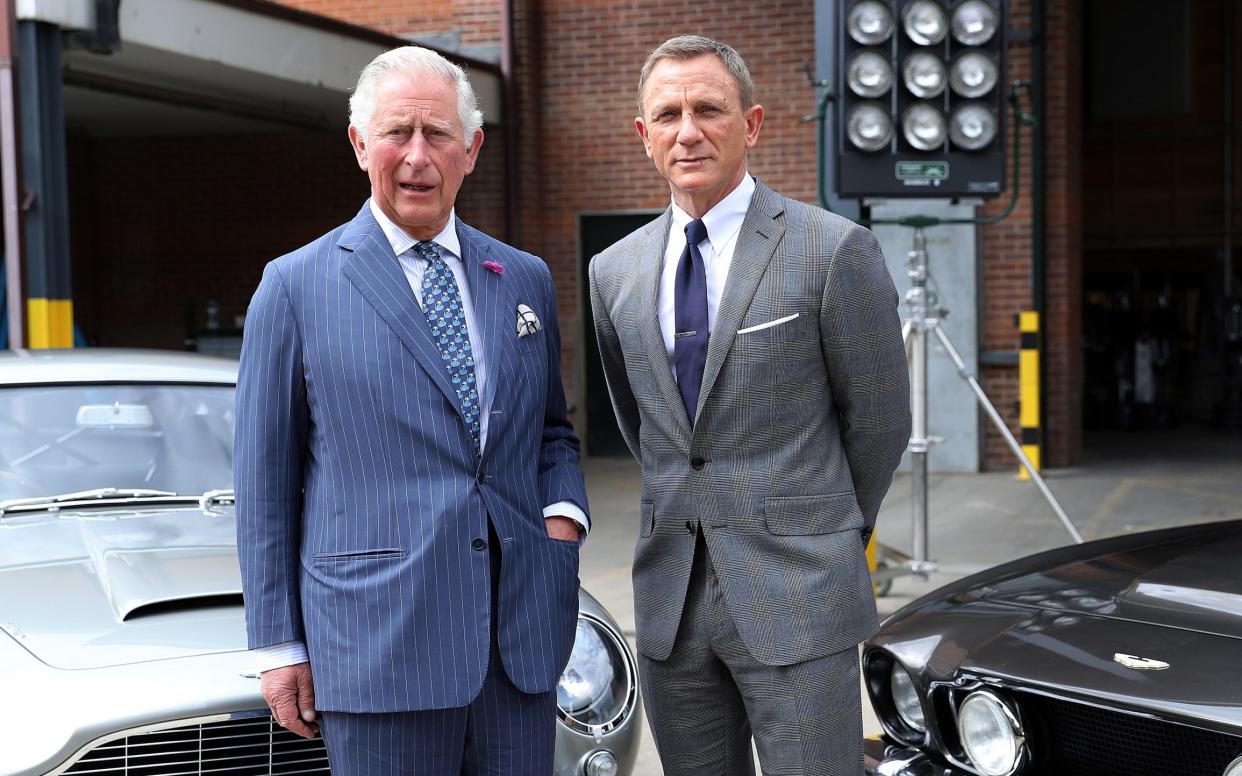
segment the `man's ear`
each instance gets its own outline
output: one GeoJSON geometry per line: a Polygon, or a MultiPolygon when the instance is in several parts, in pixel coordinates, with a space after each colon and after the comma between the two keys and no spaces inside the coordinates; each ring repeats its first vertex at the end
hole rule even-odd
{"type": "Polygon", "coordinates": [[[756,145],[764,116],[764,111],[761,105],[755,104],[745,111],[746,148],[751,148],[756,145]]]}
{"type": "Polygon", "coordinates": [[[348,135],[351,146],[354,150],[359,167],[364,171],[368,171],[368,158],[365,144],[365,140],[355,127],[351,125],[348,129],[348,135]]]}
{"type": "Polygon", "coordinates": [[[473,170],[480,151],[484,141],[484,131],[480,128],[475,130],[472,143],[466,152],[466,159],[465,174],[470,174],[473,170]]]}
{"type": "Polygon", "coordinates": [[[637,116],[634,120],[636,129],[644,145],[646,155],[652,159],[652,148],[645,122],[641,116],[637,116]]]}

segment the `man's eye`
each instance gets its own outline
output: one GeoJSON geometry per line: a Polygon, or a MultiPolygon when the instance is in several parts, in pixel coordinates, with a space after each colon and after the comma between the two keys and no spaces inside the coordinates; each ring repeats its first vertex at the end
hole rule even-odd
{"type": "Polygon", "coordinates": [[[712,114],[718,113],[719,109],[715,106],[703,106],[700,110],[701,113],[712,114]]]}

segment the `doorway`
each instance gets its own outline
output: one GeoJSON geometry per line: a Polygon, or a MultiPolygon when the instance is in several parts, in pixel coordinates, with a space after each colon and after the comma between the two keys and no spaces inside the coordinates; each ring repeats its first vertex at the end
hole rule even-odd
{"type": "Polygon", "coordinates": [[[588,454],[592,456],[624,456],[630,454],[617,425],[606,383],[594,330],[588,279],[588,266],[591,258],[627,235],[659,216],[663,210],[634,212],[587,214],[579,215],[579,244],[581,288],[582,334],[584,361],[584,389],[579,397],[585,411],[585,431],[583,440],[588,454]]]}

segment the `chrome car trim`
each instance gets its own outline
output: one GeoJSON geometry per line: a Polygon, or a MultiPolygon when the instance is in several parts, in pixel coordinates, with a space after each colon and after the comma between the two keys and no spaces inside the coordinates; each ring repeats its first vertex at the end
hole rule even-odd
{"type": "MultiPolygon", "coordinates": [[[[1030,750],[1027,744],[1027,738],[1023,727],[1018,718],[1018,714],[1013,702],[998,693],[988,689],[978,689],[966,694],[959,703],[954,706],[955,716],[966,701],[975,696],[982,696],[991,700],[1000,707],[1010,727],[1010,731],[1014,737],[1018,751],[1014,764],[1004,776],[1013,776],[1023,770],[1030,758],[1030,750]]],[[[954,722],[959,742],[968,760],[962,765],[969,765],[972,771],[978,772],[966,753],[960,726],[960,715],[954,722]]]]}
{"type": "Polygon", "coordinates": [[[1138,670],[1164,670],[1170,668],[1170,664],[1160,660],[1140,657],[1122,653],[1115,653],[1113,657],[1114,662],[1131,669],[1138,670]]]}
{"type": "Polygon", "coordinates": [[[237,714],[220,714],[161,722],[136,727],[110,733],[93,740],[80,748],[63,763],[55,769],[49,772],[45,776],[58,776],[71,768],[89,752],[99,747],[125,737],[150,733],[187,726],[229,721],[233,719],[242,718],[237,714]]]}
{"type": "Polygon", "coordinates": [[[623,659],[625,686],[624,701],[620,709],[612,719],[598,725],[590,725],[576,720],[557,705],[557,718],[562,725],[573,732],[589,736],[599,736],[610,732],[621,726],[633,713],[637,703],[638,686],[636,681],[637,667],[633,657],[622,636],[605,620],[590,613],[580,612],[578,617],[595,625],[597,629],[607,636],[623,659]]]}

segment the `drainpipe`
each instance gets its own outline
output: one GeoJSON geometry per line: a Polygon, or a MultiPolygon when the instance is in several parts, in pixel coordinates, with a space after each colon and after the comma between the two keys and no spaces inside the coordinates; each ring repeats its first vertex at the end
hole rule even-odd
{"type": "MultiPolygon", "coordinates": [[[[1031,84],[1032,112],[1041,119],[1032,129],[1031,173],[1032,177],[1032,263],[1031,270],[1032,304],[1046,333],[1050,327],[1046,312],[1046,191],[1045,168],[1045,133],[1049,123],[1046,119],[1045,79],[1046,73],[1045,0],[1031,0],[1030,8],[1031,46],[1031,84]]],[[[1039,382],[1039,396],[1047,396],[1047,346],[1040,349],[1039,382]]],[[[1047,428],[1047,401],[1040,403],[1039,425],[1041,438],[1047,428]]],[[[1046,444],[1046,440],[1040,439],[1041,446],[1046,444]]]]}
{"type": "Polygon", "coordinates": [[[518,204],[521,191],[519,183],[519,163],[518,102],[514,71],[514,0],[503,0],[501,14],[501,46],[500,65],[502,84],[502,131],[504,142],[505,185],[506,189],[504,226],[505,242],[512,245],[516,244],[519,219],[518,204]]]}

